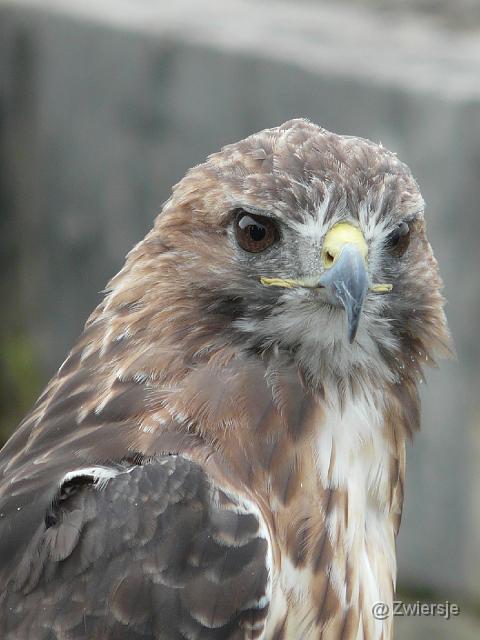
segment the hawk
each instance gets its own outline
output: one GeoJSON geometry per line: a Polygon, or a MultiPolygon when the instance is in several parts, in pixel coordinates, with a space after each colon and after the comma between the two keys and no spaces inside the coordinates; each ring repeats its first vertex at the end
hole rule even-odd
{"type": "Polygon", "coordinates": [[[392,153],[368,140],[334,134],[304,119],[296,119],[227,146],[191,171],[177,184],[147,237],[133,248],[64,363],[0,454],[0,627],[3,640],[148,639],[391,639],[393,619],[376,620],[371,609],[376,602],[392,604],[396,574],[395,541],[403,507],[406,440],[418,429],[421,368],[451,350],[439,273],[425,230],[423,198],[408,168],[392,153]]]}

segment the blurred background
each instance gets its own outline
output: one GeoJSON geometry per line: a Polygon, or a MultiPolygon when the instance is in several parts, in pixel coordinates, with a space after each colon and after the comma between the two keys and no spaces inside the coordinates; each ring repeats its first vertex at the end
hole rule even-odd
{"type": "Polygon", "coordinates": [[[444,276],[448,315],[458,351],[458,361],[442,363],[439,370],[428,371],[428,384],[423,390],[423,429],[409,449],[405,511],[398,543],[399,595],[403,598],[458,602],[462,613],[455,619],[423,618],[397,619],[397,638],[480,638],[480,212],[480,0],[302,0],[157,0],[0,1],[0,441],[6,439],[65,356],[109,278],[121,267],[126,251],[145,234],[169,193],[186,169],[226,143],[300,115],[337,132],[365,136],[392,149],[412,168],[426,200],[429,235],[444,276]]]}

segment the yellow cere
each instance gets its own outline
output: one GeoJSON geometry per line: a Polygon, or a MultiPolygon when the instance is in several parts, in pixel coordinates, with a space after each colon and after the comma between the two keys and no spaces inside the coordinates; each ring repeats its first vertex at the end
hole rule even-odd
{"type": "Polygon", "coordinates": [[[359,228],[349,223],[342,222],[335,225],[327,232],[323,245],[322,254],[322,258],[325,268],[331,267],[340,253],[343,247],[347,244],[352,244],[357,247],[366,262],[368,251],[368,247],[362,232],[359,228]]]}

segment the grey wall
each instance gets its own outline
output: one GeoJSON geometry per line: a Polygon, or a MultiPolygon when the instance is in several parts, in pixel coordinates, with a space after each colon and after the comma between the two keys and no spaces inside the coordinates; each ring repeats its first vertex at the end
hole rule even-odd
{"type": "Polygon", "coordinates": [[[406,589],[428,589],[462,602],[480,602],[480,343],[477,330],[480,313],[479,257],[480,217],[480,37],[477,31],[451,31],[423,16],[404,14],[398,18],[343,4],[184,0],[169,7],[144,2],[84,3],[36,2],[0,2],[0,204],[1,296],[0,338],[20,329],[29,339],[42,382],[57,369],[108,279],[121,265],[126,251],[144,235],[173,185],[186,170],[222,145],[295,116],[306,116],[330,129],[382,141],[410,165],[419,182],[428,205],[429,234],[444,276],[449,318],[458,350],[458,362],[441,363],[441,370],[428,373],[429,385],[424,391],[424,428],[409,452],[406,505],[399,543],[400,582],[406,589]]]}

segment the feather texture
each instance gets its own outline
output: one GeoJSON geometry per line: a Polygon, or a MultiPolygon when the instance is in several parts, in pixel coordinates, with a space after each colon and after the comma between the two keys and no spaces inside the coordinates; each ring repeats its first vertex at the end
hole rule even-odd
{"type": "Polygon", "coordinates": [[[362,139],[335,135],[304,120],[294,120],[231,145],[190,171],[176,187],[149,235],[133,249],[55,377],[0,454],[0,579],[5,587],[0,598],[0,627],[3,638],[139,638],[391,639],[392,621],[375,621],[370,610],[375,601],[392,602],[395,585],[395,538],[401,518],[405,469],[405,441],[419,428],[418,382],[424,365],[450,350],[438,268],[425,235],[422,198],[408,168],[387,150],[362,139]],[[344,219],[359,227],[368,245],[368,268],[372,281],[393,283],[392,292],[367,294],[355,342],[351,346],[346,338],[343,310],[328,304],[318,291],[264,287],[260,278],[307,279],[321,274],[321,245],[328,228],[344,219]],[[241,208],[273,217],[281,229],[279,242],[261,254],[247,254],[235,242],[233,213],[241,208]],[[411,221],[411,243],[402,259],[389,254],[385,242],[392,228],[407,217],[411,221]]]}

